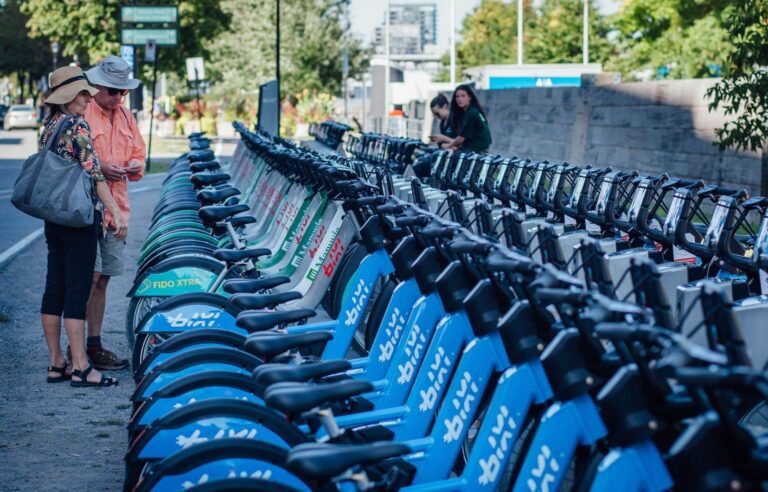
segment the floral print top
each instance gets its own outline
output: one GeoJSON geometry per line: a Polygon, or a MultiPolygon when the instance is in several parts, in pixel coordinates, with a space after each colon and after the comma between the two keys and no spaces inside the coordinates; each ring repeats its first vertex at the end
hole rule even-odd
{"type": "MultiPolygon", "coordinates": [[[[83,117],[77,117],[73,123],[65,123],[66,127],[61,133],[58,140],[51,150],[60,156],[66,159],[79,162],[95,183],[106,180],[101,171],[99,160],[95,153],[89,126],[83,117]]],[[[57,125],[63,118],[72,116],[60,113],[49,120],[42,130],[39,145],[40,151],[44,148],[51,137],[57,125]]]]}

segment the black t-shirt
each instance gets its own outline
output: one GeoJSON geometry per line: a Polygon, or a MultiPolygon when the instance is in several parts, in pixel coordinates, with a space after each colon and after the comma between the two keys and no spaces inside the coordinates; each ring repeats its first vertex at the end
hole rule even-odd
{"type": "Polygon", "coordinates": [[[458,133],[458,136],[464,137],[464,142],[460,148],[461,150],[477,152],[486,152],[492,143],[489,127],[486,119],[480,111],[475,106],[470,106],[463,115],[458,133]]]}
{"type": "Polygon", "coordinates": [[[450,116],[444,121],[440,121],[439,126],[439,130],[441,134],[448,137],[452,139],[456,137],[456,134],[451,124],[451,120],[450,116]]]}

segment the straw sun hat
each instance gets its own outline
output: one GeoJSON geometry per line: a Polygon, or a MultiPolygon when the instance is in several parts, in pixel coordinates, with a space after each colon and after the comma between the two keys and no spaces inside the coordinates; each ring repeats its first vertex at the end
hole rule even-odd
{"type": "Polygon", "coordinates": [[[98,93],[98,89],[91,86],[85,76],[81,68],[74,66],[66,66],[58,69],[49,75],[49,85],[51,88],[51,95],[44,101],[48,104],[56,104],[60,105],[67,104],[73,100],[80,92],[85,91],[89,92],[92,96],[98,93]]]}

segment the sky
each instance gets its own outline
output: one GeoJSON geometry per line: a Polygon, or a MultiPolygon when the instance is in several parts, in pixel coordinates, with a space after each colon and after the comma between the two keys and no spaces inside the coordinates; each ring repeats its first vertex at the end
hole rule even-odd
{"type": "MultiPolygon", "coordinates": [[[[387,0],[351,0],[350,14],[353,32],[367,44],[371,41],[375,27],[383,23],[387,0]]],[[[449,41],[450,25],[450,0],[390,0],[394,4],[437,2],[438,6],[438,30],[439,44],[447,49],[449,41]]],[[[471,12],[473,8],[480,4],[480,0],[455,0],[456,16],[456,23],[459,27],[463,18],[471,12]]],[[[618,10],[621,0],[597,0],[600,10],[605,13],[612,13],[618,10]]]]}

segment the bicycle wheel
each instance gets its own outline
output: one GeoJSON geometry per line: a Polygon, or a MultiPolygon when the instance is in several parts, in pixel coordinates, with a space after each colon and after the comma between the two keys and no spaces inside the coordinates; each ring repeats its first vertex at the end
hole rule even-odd
{"type": "Polygon", "coordinates": [[[141,333],[135,337],[136,342],[133,347],[132,360],[132,368],[136,368],[140,367],[143,361],[152,354],[155,348],[156,347],[176,334],[177,333],[141,333]]]}
{"type": "Polygon", "coordinates": [[[376,298],[370,314],[364,325],[364,331],[360,340],[357,332],[356,335],[358,342],[363,342],[366,354],[369,352],[379,329],[382,325],[384,321],[383,319],[395,288],[397,287],[397,283],[391,279],[386,280],[376,298]]]}
{"type": "Polygon", "coordinates": [[[139,323],[152,308],[166,299],[166,297],[132,297],[129,303],[126,315],[126,336],[130,347],[134,347],[136,342],[135,331],[139,323]]]}

